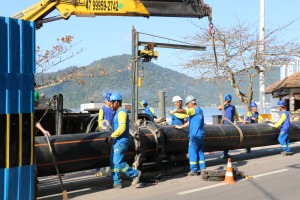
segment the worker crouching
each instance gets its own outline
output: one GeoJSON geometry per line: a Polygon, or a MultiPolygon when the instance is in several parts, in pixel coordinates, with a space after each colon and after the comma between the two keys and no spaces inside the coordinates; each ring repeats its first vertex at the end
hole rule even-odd
{"type": "Polygon", "coordinates": [[[133,178],[132,185],[133,186],[139,183],[139,179],[141,175],[141,171],[136,170],[130,167],[124,160],[125,153],[128,148],[130,144],[129,125],[129,117],[127,112],[122,106],[122,98],[120,94],[116,93],[112,93],[110,97],[111,107],[115,112],[113,120],[113,132],[106,140],[107,143],[113,142],[112,143],[110,160],[112,179],[113,177],[113,187],[118,189],[122,188],[122,180],[120,177],[120,172],[126,173],[125,174],[130,177],[133,178]]]}
{"type": "Polygon", "coordinates": [[[205,162],[204,149],[204,116],[203,112],[201,108],[197,106],[196,99],[196,98],[191,95],[190,95],[186,97],[186,104],[188,107],[187,109],[183,109],[170,111],[171,113],[172,114],[177,113],[181,113],[186,114],[190,117],[188,117],[188,122],[181,126],[175,126],[175,128],[180,129],[189,126],[189,142],[188,153],[189,157],[190,171],[187,176],[197,176],[198,174],[198,170],[202,171],[202,170],[206,168],[205,162]]]}

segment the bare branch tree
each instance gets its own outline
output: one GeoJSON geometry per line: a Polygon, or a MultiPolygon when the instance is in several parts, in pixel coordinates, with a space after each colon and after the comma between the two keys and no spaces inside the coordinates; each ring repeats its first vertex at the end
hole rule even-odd
{"type": "Polygon", "coordinates": [[[86,67],[82,66],[83,67],[75,67],[70,70],[66,70],[59,73],[50,73],[55,71],[59,64],[63,63],[63,62],[72,58],[83,52],[82,48],[74,50],[78,43],[73,43],[73,36],[69,35],[65,36],[57,39],[57,44],[52,47],[53,48],[48,50],[44,50],[39,46],[37,46],[36,51],[36,75],[39,79],[38,81],[37,88],[40,89],[54,86],[63,82],[70,80],[74,80],[81,84],[84,84],[84,80],[80,78],[84,76],[86,67]]]}
{"type": "Polygon", "coordinates": [[[228,80],[235,91],[240,101],[248,108],[253,96],[253,81],[256,76],[264,71],[269,70],[274,66],[282,65],[287,63],[294,59],[295,55],[299,55],[300,51],[300,45],[296,40],[290,41],[280,40],[279,34],[294,22],[291,22],[281,27],[271,30],[266,34],[264,43],[265,47],[265,55],[260,54],[259,48],[262,43],[259,38],[259,33],[253,28],[254,26],[247,23],[238,21],[235,26],[227,28],[214,27],[214,35],[215,53],[212,44],[212,39],[211,35],[207,34],[207,27],[199,27],[199,32],[191,38],[192,41],[197,44],[207,46],[207,51],[194,55],[196,56],[184,64],[185,67],[194,71],[199,79],[216,83],[219,78],[219,83],[224,83],[225,80],[228,80]],[[249,84],[246,90],[242,91],[241,82],[249,84]],[[217,62],[216,62],[214,53],[216,54],[217,62]],[[244,80],[246,76],[248,80],[244,80]]]}

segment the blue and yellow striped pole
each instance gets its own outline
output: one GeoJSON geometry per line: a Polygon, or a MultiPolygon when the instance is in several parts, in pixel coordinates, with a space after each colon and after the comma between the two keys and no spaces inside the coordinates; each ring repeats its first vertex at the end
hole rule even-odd
{"type": "Polygon", "coordinates": [[[8,18],[0,17],[0,99],[0,199],[19,200],[30,200],[34,198],[34,169],[35,171],[33,150],[34,144],[34,119],[33,114],[34,110],[33,103],[33,93],[35,66],[35,26],[33,22],[26,21],[8,18]]]}

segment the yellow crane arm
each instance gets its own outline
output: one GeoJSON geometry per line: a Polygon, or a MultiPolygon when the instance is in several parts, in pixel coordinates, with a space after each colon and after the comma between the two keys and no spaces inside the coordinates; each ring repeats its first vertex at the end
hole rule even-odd
{"type": "Polygon", "coordinates": [[[62,18],[67,19],[72,15],[88,17],[101,16],[141,16],[146,17],[155,16],[178,17],[182,17],[201,18],[206,16],[211,17],[211,9],[208,5],[204,4],[203,0],[41,0],[41,1],[22,11],[12,16],[12,18],[16,18],[38,22],[43,20],[46,16],[54,10],[57,9],[61,15],[62,18]]]}

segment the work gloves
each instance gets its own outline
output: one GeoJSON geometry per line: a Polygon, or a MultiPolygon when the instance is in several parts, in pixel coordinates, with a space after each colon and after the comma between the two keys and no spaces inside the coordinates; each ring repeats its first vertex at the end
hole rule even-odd
{"type": "Polygon", "coordinates": [[[113,139],[110,134],[107,138],[106,136],[105,143],[110,144],[112,141],[113,139]]]}
{"type": "Polygon", "coordinates": [[[170,110],[168,113],[170,115],[172,115],[176,112],[174,110],[170,110]]]}
{"type": "Polygon", "coordinates": [[[266,123],[270,126],[276,128],[274,124],[270,123],[266,123]]]}
{"type": "Polygon", "coordinates": [[[112,131],[113,129],[111,125],[107,125],[106,128],[107,131],[112,131]]]}
{"type": "Polygon", "coordinates": [[[182,129],[182,126],[176,125],[175,124],[175,128],[178,129],[182,129]]]}

